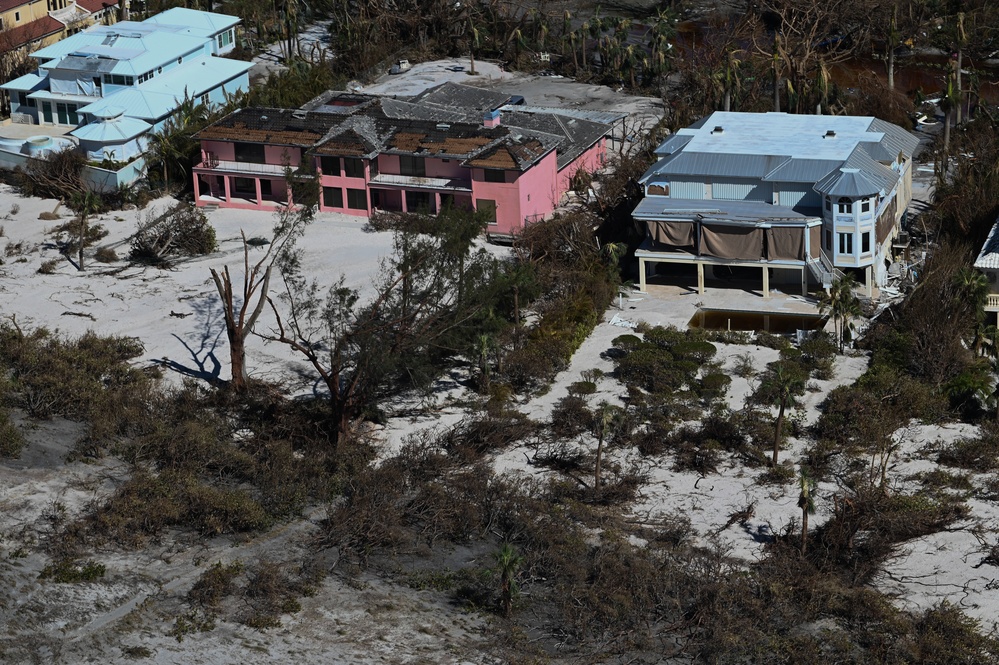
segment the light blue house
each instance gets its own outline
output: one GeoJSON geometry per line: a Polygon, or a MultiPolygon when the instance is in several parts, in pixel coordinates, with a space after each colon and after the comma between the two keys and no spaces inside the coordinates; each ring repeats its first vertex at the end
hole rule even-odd
{"type": "Polygon", "coordinates": [[[912,156],[919,139],[898,126],[870,117],[717,112],[667,138],[656,150],[658,161],[640,178],[646,195],[632,215],[646,230],[646,240],[637,252],[643,289],[647,271],[657,263],[692,264],[697,267],[698,289],[703,294],[706,267],[716,277],[736,276],[743,267],[762,269],[764,295],[768,295],[770,277],[785,282],[799,282],[804,293],[810,276],[825,286],[840,272],[856,270],[871,293],[874,284],[882,284],[891,258],[892,244],[911,197],[912,156]]]}
{"type": "Polygon", "coordinates": [[[30,54],[39,62],[38,70],[0,86],[10,94],[13,122],[39,126],[39,134],[67,134],[91,160],[128,161],[144,152],[147,133],[159,130],[187,98],[208,105],[224,103],[226,96],[248,89],[250,63],[219,57],[233,50],[238,17],[175,7],[141,22],[125,21],[109,26],[97,25],[30,54]]]}

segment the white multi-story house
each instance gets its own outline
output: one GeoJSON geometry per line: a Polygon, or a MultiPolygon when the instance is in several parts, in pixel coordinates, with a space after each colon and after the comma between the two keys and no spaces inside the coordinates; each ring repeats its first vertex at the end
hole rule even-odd
{"type": "Polygon", "coordinates": [[[897,234],[911,196],[912,156],[919,139],[896,125],[870,117],[717,112],[667,138],[655,151],[659,159],[640,179],[646,195],[632,215],[648,232],[637,254],[643,290],[648,269],[658,263],[695,264],[699,291],[703,294],[706,269],[719,275],[734,268],[752,267],[762,270],[764,296],[768,294],[770,279],[799,282],[804,293],[811,277],[824,286],[840,271],[859,271],[869,293],[875,284],[883,284],[891,256],[891,241],[897,234]]]}

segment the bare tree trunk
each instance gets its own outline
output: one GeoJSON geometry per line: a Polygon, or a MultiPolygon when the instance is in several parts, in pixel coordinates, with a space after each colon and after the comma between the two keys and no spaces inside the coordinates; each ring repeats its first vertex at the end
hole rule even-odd
{"type": "Polygon", "coordinates": [[[956,75],[955,82],[957,90],[956,120],[955,121],[957,126],[961,126],[963,115],[963,103],[962,78],[962,72],[963,50],[959,48],[957,52],[956,71],[956,75]]]}
{"type": "Polygon", "coordinates": [[[729,88],[726,88],[724,95],[724,99],[723,106],[725,112],[730,112],[731,108],[731,92],[729,88]]]}
{"type": "Polygon", "coordinates": [[[808,512],[807,507],[802,509],[802,524],[801,547],[801,553],[803,556],[806,552],[808,529],[808,512]]]}
{"type": "Polygon", "coordinates": [[[778,463],[778,460],[782,429],[786,405],[786,399],[782,397],[777,418],[775,424],[774,444],[772,458],[772,466],[776,467],[778,463]]]}
{"type": "Polygon", "coordinates": [[[894,76],[895,74],[895,51],[894,47],[890,45],[887,60],[887,80],[889,89],[894,90],[895,86],[894,76]]]}
{"type": "Polygon", "coordinates": [[[780,112],[780,76],[775,66],[774,71],[774,98],[773,103],[775,112],[780,112]]]}
{"type": "Polygon", "coordinates": [[[596,456],[594,476],[594,488],[595,494],[599,496],[601,480],[601,467],[604,438],[604,432],[605,426],[601,424],[601,431],[598,440],[598,446],[596,456]]]}
{"type": "Polygon", "coordinates": [[[87,215],[85,211],[80,214],[79,234],[78,243],[78,271],[84,271],[85,267],[84,262],[84,246],[86,237],[87,221],[87,215]]]}

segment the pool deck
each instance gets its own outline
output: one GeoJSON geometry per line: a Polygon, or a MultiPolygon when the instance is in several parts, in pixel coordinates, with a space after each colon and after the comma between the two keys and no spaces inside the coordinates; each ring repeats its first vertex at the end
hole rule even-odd
{"type": "Polygon", "coordinates": [[[699,308],[768,313],[814,315],[818,313],[817,293],[806,297],[792,293],[785,293],[783,289],[793,290],[794,285],[773,285],[770,290],[770,298],[763,298],[759,285],[748,282],[725,282],[710,280],[706,282],[704,295],[698,295],[696,285],[686,285],[673,280],[655,278],[649,280],[646,293],[635,292],[624,296],[622,317],[635,321],[644,321],[652,325],[673,325],[684,330],[699,308]]]}
{"type": "Polygon", "coordinates": [[[31,137],[38,136],[65,137],[76,142],[76,138],[66,135],[76,127],[64,126],[23,124],[6,121],[4,124],[0,125],[0,138],[18,139],[22,139],[26,140],[31,137]]]}

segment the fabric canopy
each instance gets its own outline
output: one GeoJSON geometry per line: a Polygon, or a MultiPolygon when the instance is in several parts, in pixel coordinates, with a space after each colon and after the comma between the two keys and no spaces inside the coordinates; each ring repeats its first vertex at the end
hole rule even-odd
{"type": "Polygon", "coordinates": [[[703,224],[701,228],[701,239],[700,254],[719,258],[735,260],[759,260],[764,258],[764,232],[762,228],[703,224]]]}
{"type": "Polygon", "coordinates": [[[649,221],[647,225],[650,237],[654,240],[657,245],[665,245],[677,248],[693,249],[695,242],[695,224],[691,222],[673,221],[668,222],[662,221],[655,222],[649,221]]]}
{"type": "Polygon", "coordinates": [[[814,226],[809,229],[810,236],[809,241],[809,249],[811,257],[817,259],[820,257],[821,247],[821,240],[822,226],[814,226]]]}
{"type": "Polygon", "coordinates": [[[773,227],[766,230],[768,260],[804,260],[804,227],[773,227]]]}

